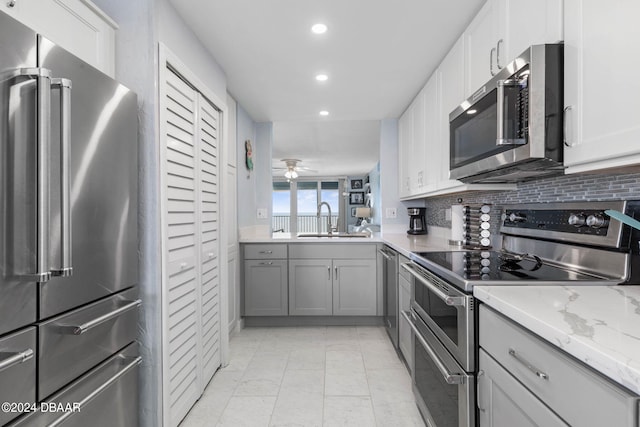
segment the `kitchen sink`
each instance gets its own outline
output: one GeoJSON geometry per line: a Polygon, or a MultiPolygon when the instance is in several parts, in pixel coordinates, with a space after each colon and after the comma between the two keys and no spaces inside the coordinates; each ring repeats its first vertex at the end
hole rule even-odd
{"type": "Polygon", "coordinates": [[[371,233],[360,232],[355,233],[334,233],[330,234],[326,233],[301,233],[296,236],[299,238],[323,238],[327,237],[332,238],[367,238],[371,237],[371,233]]]}

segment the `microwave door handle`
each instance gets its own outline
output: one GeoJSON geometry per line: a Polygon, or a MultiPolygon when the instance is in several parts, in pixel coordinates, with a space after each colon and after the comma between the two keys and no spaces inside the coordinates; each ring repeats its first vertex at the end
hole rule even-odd
{"type": "Polygon", "coordinates": [[[52,79],[52,87],[60,89],[60,186],[60,233],[61,249],[60,264],[58,268],[52,270],[52,275],[66,277],[71,276],[73,271],[72,266],[71,243],[72,236],[71,231],[70,187],[70,174],[69,170],[70,148],[70,94],[72,86],[71,80],[60,78],[52,79]]]}
{"type": "Polygon", "coordinates": [[[36,200],[37,208],[36,216],[37,242],[37,248],[35,273],[28,276],[41,283],[50,280],[51,276],[49,265],[49,194],[48,190],[50,149],[51,76],[51,71],[45,68],[24,68],[19,70],[20,75],[28,78],[37,80],[37,129],[36,150],[37,178],[36,176],[37,190],[36,200]]]}
{"type": "Polygon", "coordinates": [[[496,144],[497,146],[516,145],[524,145],[527,141],[523,138],[515,138],[515,134],[510,138],[505,138],[505,134],[504,130],[506,121],[505,114],[505,86],[513,87],[518,85],[517,81],[513,80],[497,80],[497,104],[496,110],[497,114],[497,133],[496,144]]]}

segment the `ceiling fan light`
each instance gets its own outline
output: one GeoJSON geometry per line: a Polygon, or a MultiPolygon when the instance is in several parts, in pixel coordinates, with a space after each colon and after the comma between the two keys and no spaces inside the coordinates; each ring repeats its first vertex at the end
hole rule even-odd
{"type": "Polygon", "coordinates": [[[287,179],[294,179],[298,177],[297,171],[290,169],[286,171],[284,175],[287,179]]]}

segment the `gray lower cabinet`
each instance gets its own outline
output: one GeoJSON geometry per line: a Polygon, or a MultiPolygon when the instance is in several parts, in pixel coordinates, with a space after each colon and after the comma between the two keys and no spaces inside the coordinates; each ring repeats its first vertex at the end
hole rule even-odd
{"type": "Polygon", "coordinates": [[[477,399],[480,417],[480,427],[512,426],[600,426],[637,427],[640,421],[638,412],[640,397],[610,380],[512,321],[497,313],[483,304],[480,308],[479,327],[480,359],[478,377],[479,386],[477,399]]]}
{"type": "Polygon", "coordinates": [[[244,316],[286,316],[288,312],[287,260],[244,260],[244,316]]]}
{"type": "Polygon", "coordinates": [[[298,260],[290,260],[289,267],[289,281],[290,285],[289,294],[289,315],[333,315],[333,282],[332,259],[314,259],[298,260]]]}
{"type": "Polygon", "coordinates": [[[377,303],[376,260],[356,259],[294,259],[289,261],[289,315],[368,315],[375,316],[377,311],[377,303]]]}
{"type": "Polygon", "coordinates": [[[369,316],[376,316],[377,308],[377,297],[376,268],[377,264],[376,260],[351,259],[339,260],[333,260],[334,279],[333,282],[333,315],[369,316]]]}
{"type": "Polygon", "coordinates": [[[478,402],[480,426],[507,426],[530,427],[540,426],[549,427],[564,427],[568,426],[560,418],[484,351],[480,348],[479,355],[479,364],[480,368],[477,381],[478,387],[478,402]]]}

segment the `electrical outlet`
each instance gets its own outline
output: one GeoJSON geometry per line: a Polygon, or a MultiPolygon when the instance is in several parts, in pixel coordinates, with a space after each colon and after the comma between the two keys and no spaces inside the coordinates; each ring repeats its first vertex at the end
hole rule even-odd
{"type": "Polygon", "coordinates": [[[445,211],[445,220],[450,221],[451,221],[452,217],[452,213],[451,208],[446,208],[445,211]]]}
{"type": "Polygon", "coordinates": [[[397,216],[397,212],[396,208],[386,208],[385,214],[386,218],[396,218],[397,216]]]}
{"type": "Polygon", "coordinates": [[[257,219],[267,219],[267,209],[265,208],[258,208],[257,211],[257,219]]]}

